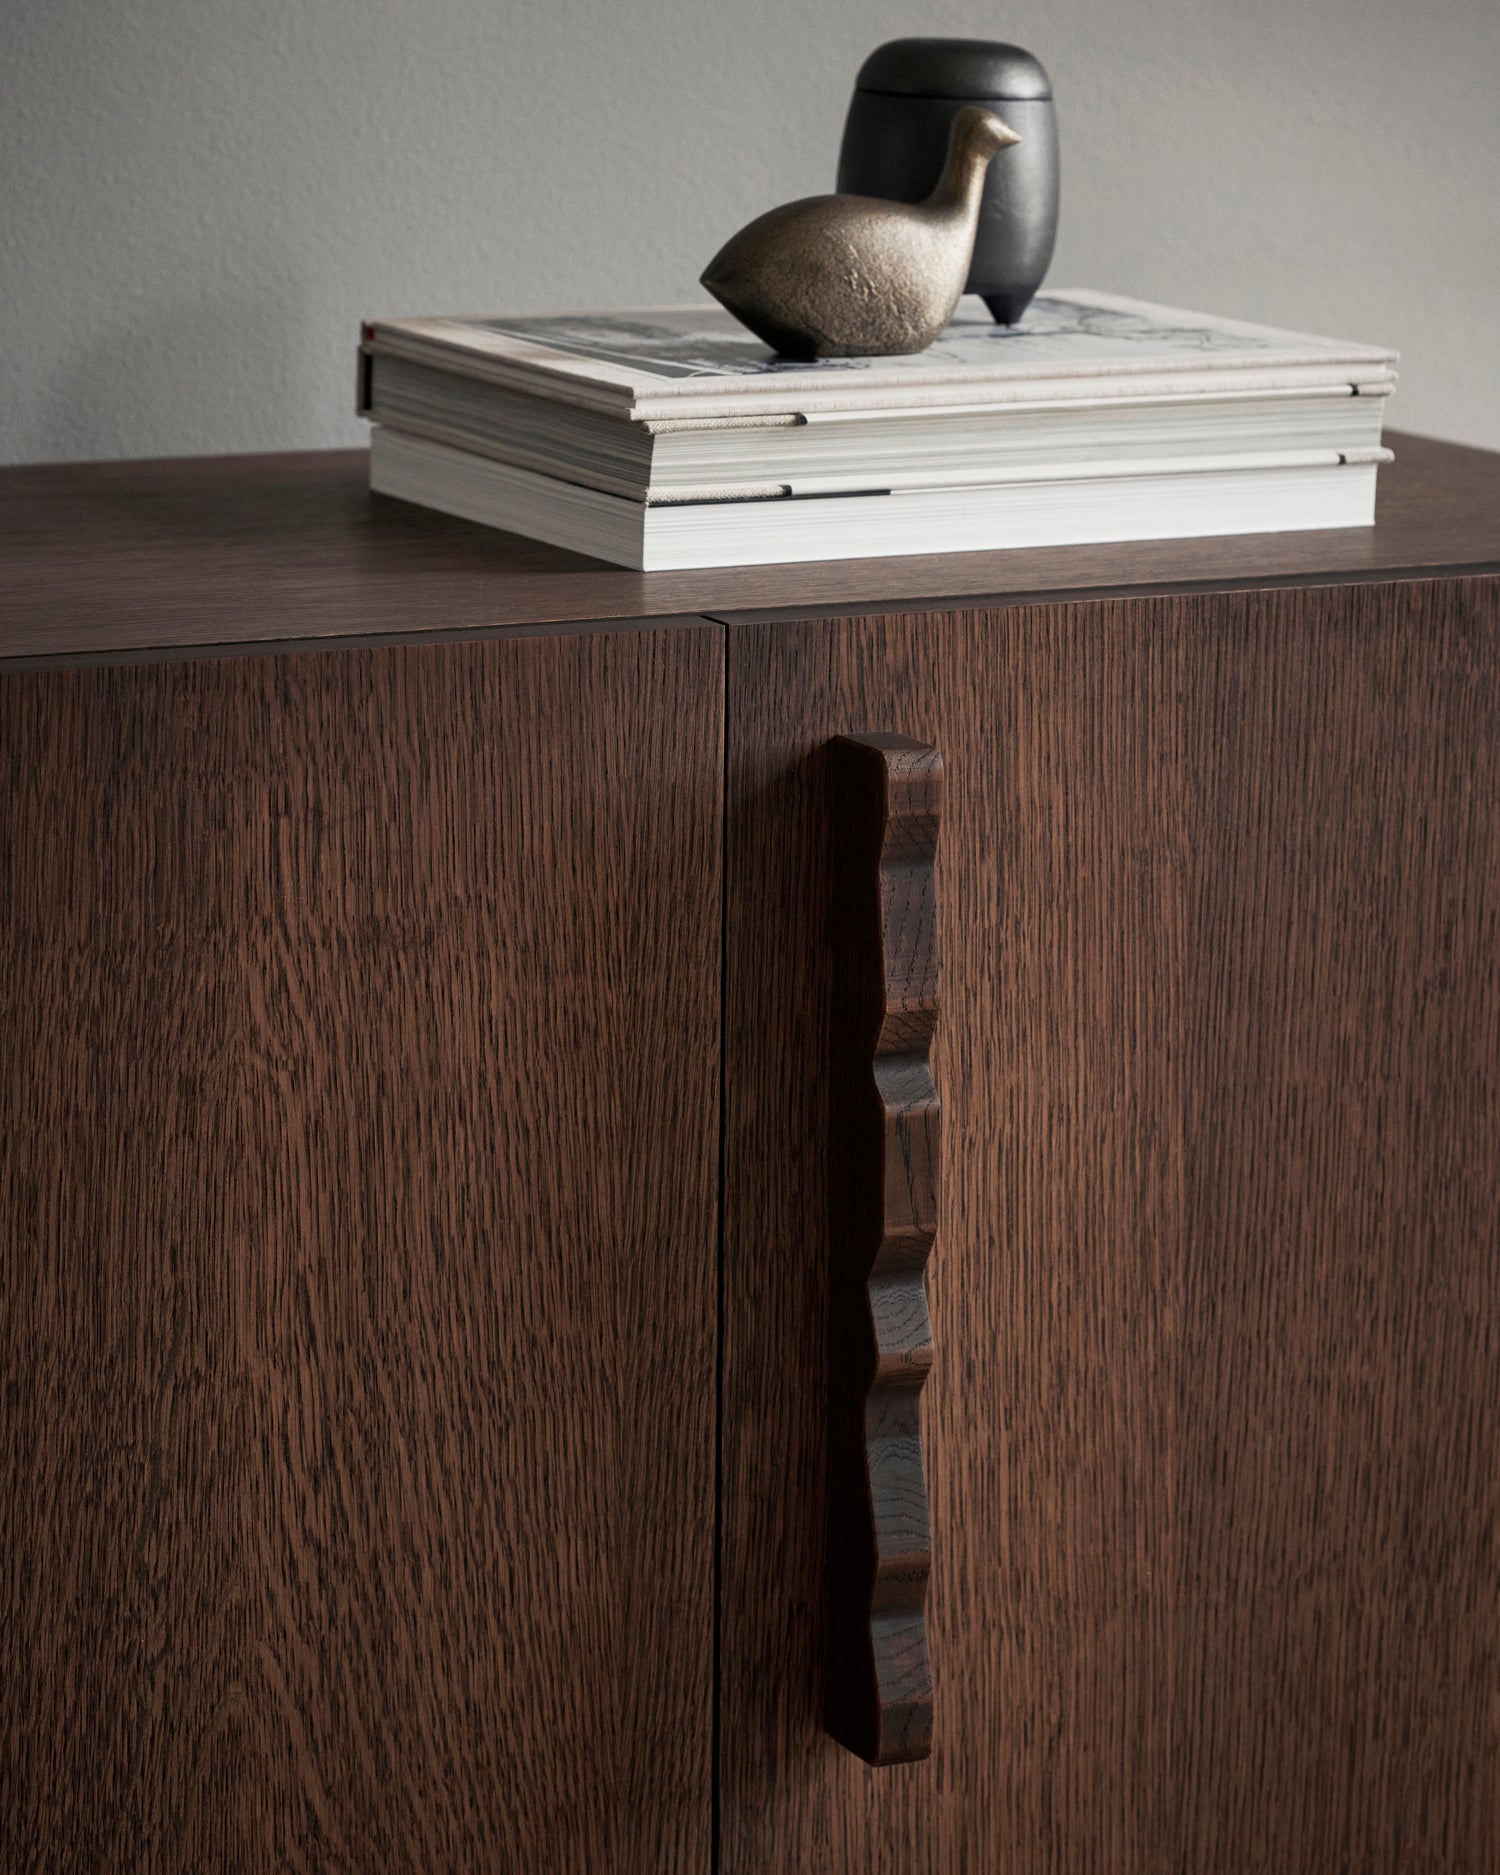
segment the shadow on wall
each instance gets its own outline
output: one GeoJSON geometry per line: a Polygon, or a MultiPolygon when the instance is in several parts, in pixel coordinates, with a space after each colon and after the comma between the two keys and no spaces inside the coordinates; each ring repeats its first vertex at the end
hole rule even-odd
{"type": "MultiPolygon", "coordinates": [[[[17,460],[132,457],[215,452],[211,438],[223,436],[225,406],[233,408],[238,449],[272,449],[278,427],[284,435],[286,411],[327,397],[319,388],[319,346],[306,310],[306,297],[289,284],[267,285],[264,275],[255,287],[181,301],[155,301],[133,320],[121,316],[105,288],[100,295],[100,335],[78,348],[33,403],[30,415],[8,440],[17,460]],[[201,413],[199,435],[183,434],[183,413],[201,413]],[[276,333],[278,342],[268,350],[266,333],[276,333]]],[[[349,376],[349,409],[355,399],[352,361],[349,376]]]]}

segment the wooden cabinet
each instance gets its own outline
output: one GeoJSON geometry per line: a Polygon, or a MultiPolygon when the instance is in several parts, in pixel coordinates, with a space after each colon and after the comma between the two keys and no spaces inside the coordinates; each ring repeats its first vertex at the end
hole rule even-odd
{"type": "Polygon", "coordinates": [[[725,1871],[1153,1873],[1477,1870],[1497,1865],[1497,1513],[1500,1497],[1500,580],[1490,578],[734,624],[730,638],[721,1730],[725,1871]],[[936,744],[946,761],[937,897],[945,970],[938,1061],[945,1150],[939,1229],[929,1268],[934,1363],[923,1393],[932,1532],[933,1757],[873,1770],[820,1734],[826,1199],[829,854],[840,833],[825,805],[828,738],[872,724],[936,744]]]}
{"type": "Polygon", "coordinates": [[[722,635],[706,628],[18,672],[2,677],[5,1173],[0,1824],[6,1870],[703,1870],[711,1852],[722,635]]]}
{"type": "Polygon", "coordinates": [[[1374,531],[641,577],[366,496],[357,456],[6,471],[0,636],[0,1866],[21,1871],[531,1871],[664,1875],[1324,1875],[1332,1869],[1488,1875],[1500,1858],[1500,458],[1399,438],[1374,531]],[[873,729],[932,743],[947,766],[936,874],[944,1175],[928,1278],[935,1358],[922,1395],[931,1534],[932,1756],[873,1769],[824,1732],[830,942],[829,740],[873,729]]]}

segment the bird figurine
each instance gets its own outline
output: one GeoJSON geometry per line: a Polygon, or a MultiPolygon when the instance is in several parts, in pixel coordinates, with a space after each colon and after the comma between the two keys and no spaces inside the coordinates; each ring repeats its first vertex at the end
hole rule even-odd
{"type": "Polygon", "coordinates": [[[979,105],[967,105],[953,119],[944,168],[929,198],[912,205],[859,195],[828,195],[804,199],[770,211],[748,224],[718,252],[700,281],[734,316],[779,353],[798,359],[911,354],[925,349],[945,329],[965,285],[976,235],[986,170],[995,153],[1021,140],[997,115],[979,105]]]}

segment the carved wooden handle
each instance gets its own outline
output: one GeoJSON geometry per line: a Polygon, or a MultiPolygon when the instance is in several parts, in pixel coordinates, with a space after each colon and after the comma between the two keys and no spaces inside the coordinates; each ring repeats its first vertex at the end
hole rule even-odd
{"type": "Polygon", "coordinates": [[[829,1358],[827,1727],[834,1737],[874,1765],[924,1758],[932,1747],[932,1677],[924,1618],[931,1551],[920,1422],[920,1390],[933,1360],[924,1271],[937,1226],[941,1114],[929,1058],[938,1006],[939,967],[934,864],[943,786],[943,760],[935,749],[902,736],[871,734],[831,742],[833,1006],[829,1180],[831,1254],[829,1358]]]}

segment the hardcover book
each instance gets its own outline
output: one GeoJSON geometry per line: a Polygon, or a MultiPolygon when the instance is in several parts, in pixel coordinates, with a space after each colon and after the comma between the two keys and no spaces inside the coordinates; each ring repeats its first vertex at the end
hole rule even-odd
{"type": "Polygon", "coordinates": [[[869,408],[896,408],[1138,394],[1161,382],[1181,390],[1185,380],[1204,393],[1226,386],[1273,388],[1389,380],[1396,355],[1388,349],[1300,334],[1085,290],[1061,290],[1038,296],[1018,326],[998,326],[976,301],[964,301],[946,332],[927,350],[911,356],[795,361],[779,357],[715,305],[529,317],[420,318],[370,321],[363,329],[363,353],[399,357],[550,398],[637,419],[869,408]]]}
{"type": "Polygon", "coordinates": [[[1079,290],[1038,296],[1017,326],[1000,326],[970,301],[930,349],[911,356],[794,361],[777,356],[716,305],[531,317],[375,320],[362,331],[360,409],[373,423],[373,489],[635,567],[657,568],[1367,524],[1372,516],[1385,403],[1395,383],[1393,351],[1079,290]]]}

